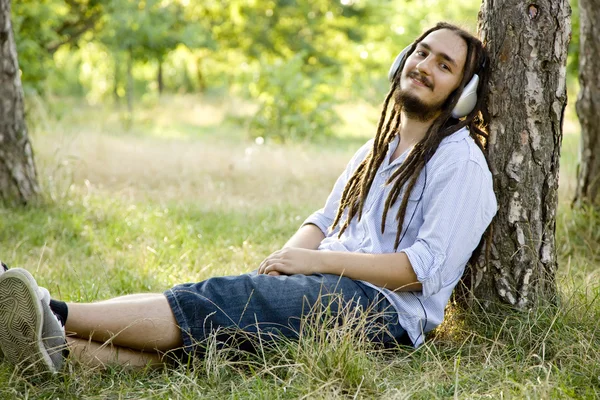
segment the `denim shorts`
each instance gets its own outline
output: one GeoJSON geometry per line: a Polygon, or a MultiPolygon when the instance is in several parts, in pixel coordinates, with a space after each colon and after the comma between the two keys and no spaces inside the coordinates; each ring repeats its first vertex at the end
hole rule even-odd
{"type": "Polygon", "coordinates": [[[349,321],[364,330],[367,339],[387,345],[408,344],[406,332],[398,322],[397,312],[380,292],[361,282],[349,278],[326,274],[279,276],[259,275],[255,271],[242,275],[211,278],[202,282],[182,284],[169,289],[165,293],[176,320],[181,330],[186,353],[202,351],[211,337],[221,344],[233,343],[239,347],[251,349],[253,340],[248,338],[260,339],[262,343],[273,341],[282,336],[296,340],[311,323],[319,329],[349,321]],[[347,318],[353,314],[357,318],[347,318]],[[245,342],[247,346],[239,345],[245,342]]]}

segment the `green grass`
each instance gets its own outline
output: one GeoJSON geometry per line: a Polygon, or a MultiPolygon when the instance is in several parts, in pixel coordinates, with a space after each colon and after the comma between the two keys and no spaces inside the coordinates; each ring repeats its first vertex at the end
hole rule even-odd
{"type": "MultiPolygon", "coordinates": [[[[124,131],[115,111],[76,107],[59,121],[38,119],[32,135],[44,194],[39,204],[25,208],[0,208],[0,230],[1,258],[12,265],[26,268],[57,297],[72,301],[95,301],[126,293],[162,291],[177,283],[200,280],[214,275],[242,273],[254,269],[266,255],[280,247],[308,214],[322,205],[332,184],[362,138],[351,133],[341,142],[308,143],[285,146],[259,145],[227,128],[219,129],[227,114],[215,118],[213,106],[188,98],[189,107],[181,108],[181,98],[165,105],[154,126],[152,112],[140,109],[140,118],[147,118],[131,131],[124,131]],[[160,134],[166,125],[176,133],[160,134]]],[[[76,399],[319,398],[493,398],[597,398],[600,394],[599,276],[600,252],[600,213],[594,209],[571,210],[569,204],[574,178],[578,135],[567,131],[562,152],[560,204],[557,222],[557,247],[560,263],[558,278],[560,299],[557,306],[541,305],[534,311],[522,313],[507,311],[500,315],[450,308],[446,322],[421,348],[384,350],[368,343],[357,331],[340,326],[326,330],[308,327],[301,342],[283,342],[253,356],[230,349],[219,351],[210,346],[205,358],[175,368],[135,371],[114,367],[107,370],[89,370],[70,362],[64,372],[48,380],[26,378],[8,364],[0,365],[0,399],[76,399]]]]}

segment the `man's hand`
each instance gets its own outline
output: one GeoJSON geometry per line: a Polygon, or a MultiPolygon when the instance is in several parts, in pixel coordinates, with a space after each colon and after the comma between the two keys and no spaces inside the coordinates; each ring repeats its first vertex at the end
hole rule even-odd
{"type": "Polygon", "coordinates": [[[262,262],[258,270],[258,274],[279,275],[289,275],[300,274],[309,275],[318,272],[319,258],[319,251],[299,248],[293,248],[284,248],[273,253],[262,262]]]}

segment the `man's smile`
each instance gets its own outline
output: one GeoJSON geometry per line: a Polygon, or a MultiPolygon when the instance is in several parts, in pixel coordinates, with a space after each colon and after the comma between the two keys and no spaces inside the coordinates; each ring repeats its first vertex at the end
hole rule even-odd
{"type": "Polygon", "coordinates": [[[429,88],[429,89],[433,89],[433,85],[432,84],[427,78],[416,71],[410,71],[407,76],[408,76],[416,85],[429,88]]]}

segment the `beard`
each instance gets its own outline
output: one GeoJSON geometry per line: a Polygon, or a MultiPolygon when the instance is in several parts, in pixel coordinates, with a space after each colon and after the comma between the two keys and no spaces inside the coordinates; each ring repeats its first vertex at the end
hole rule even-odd
{"type": "Polygon", "coordinates": [[[397,107],[406,113],[407,117],[421,122],[425,122],[434,118],[441,110],[443,103],[428,104],[421,100],[410,91],[398,88],[394,94],[394,100],[397,107]]]}

